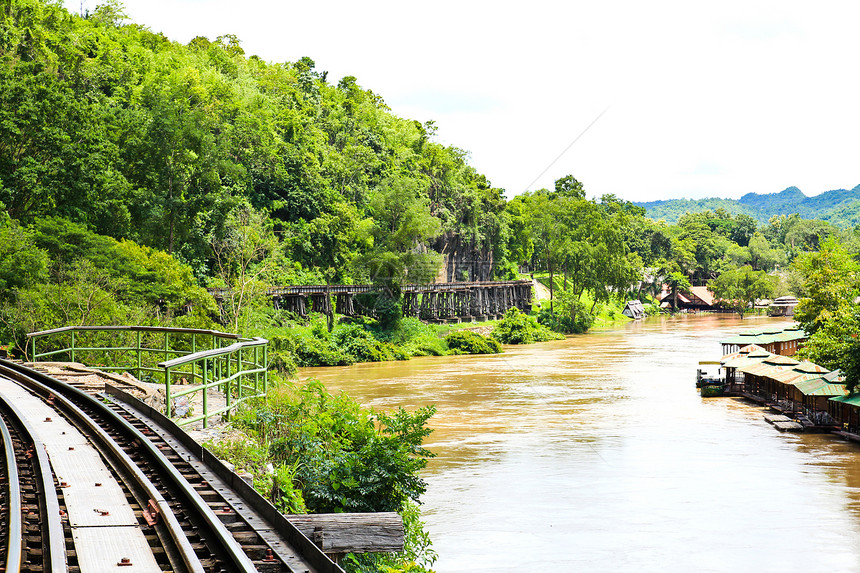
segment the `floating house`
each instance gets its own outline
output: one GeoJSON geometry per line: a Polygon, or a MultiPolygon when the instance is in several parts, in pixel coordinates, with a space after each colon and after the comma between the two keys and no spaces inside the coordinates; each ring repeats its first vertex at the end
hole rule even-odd
{"type": "Polygon", "coordinates": [[[622,312],[623,315],[635,320],[643,318],[646,316],[645,310],[643,305],[640,300],[629,300],[625,306],[622,312]]]}
{"type": "Polygon", "coordinates": [[[743,347],[750,345],[756,345],[771,353],[790,356],[796,352],[809,337],[800,327],[790,327],[788,328],[776,328],[745,332],[720,342],[722,346],[724,356],[738,351],[743,347]]]}
{"type": "Polygon", "coordinates": [[[783,316],[790,317],[794,315],[794,309],[799,302],[795,297],[789,296],[785,296],[776,298],[768,307],[768,316],[780,317],[783,316]]]}
{"type": "MultiPolygon", "coordinates": [[[[804,411],[809,413],[816,412],[829,412],[831,400],[838,398],[840,399],[847,395],[844,375],[838,370],[824,374],[819,377],[793,383],[795,393],[794,400],[800,402],[804,411]]],[[[830,414],[833,419],[838,419],[830,414]]]]}
{"type": "Polygon", "coordinates": [[[723,356],[720,362],[721,367],[725,369],[725,391],[730,395],[742,396],[767,405],[794,420],[791,425],[794,429],[810,431],[833,431],[848,438],[860,441],[860,392],[848,394],[845,376],[838,370],[832,371],[808,361],[798,361],[788,356],[769,352],[763,347],[756,344],[749,344],[723,356]]]}
{"type": "Polygon", "coordinates": [[[854,394],[834,397],[829,400],[829,415],[840,424],[842,430],[834,432],[844,437],[857,440],[856,439],[860,438],[860,393],[855,392],[854,394]]]}

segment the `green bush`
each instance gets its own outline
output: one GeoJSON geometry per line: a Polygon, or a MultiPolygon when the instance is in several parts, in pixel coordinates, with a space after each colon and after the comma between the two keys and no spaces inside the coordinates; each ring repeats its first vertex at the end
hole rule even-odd
{"type": "Polygon", "coordinates": [[[554,305],[553,312],[547,306],[540,309],[537,319],[539,323],[556,332],[567,333],[585,333],[593,324],[596,318],[589,311],[585,304],[568,291],[560,291],[554,305]]]}
{"type": "Polygon", "coordinates": [[[527,344],[545,341],[562,339],[563,336],[538,323],[536,319],[525,314],[517,308],[510,308],[490,335],[500,342],[506,344],[527,344]]]}
{"type": "Polygon", "coordinates": [[[460,330],[451,333],[444,339],[453,353],[472,354],[493,354],[502,352],[501,344],[493,338],[487,337],[475,332],[466,330],[460,330]]]}
{"type": "Polygon", "coordinates": [[[412,357],[417,356],[442,356],[448,353],[444,340],[435,335],[423,335],[420,337],[409,341],[403,344],[402,349],[407,355],[412,357]]]}
{"type": "Polygon", "coordinates": [[[422,322],[418,318],[412,317],[402,318],[396,328],[387,331],[376,328],[370,327],[376,337],[381,340],[391,343],[398,351],[407,357],[432,355],[437,356],[447,355],[448,351],[445,341],[438,336],[436,331],[432,326],[422,322]]]}
{"type": "Polygon", "coordinates": [[[539,323],[556,332],[572,334],[577,334],[586,332],[594,323],[594,317],[586,311],[581,313],[577,313],[574,318],[568,314],[560,312],[550,313],[549,307],[540,309],[537,319],[539,323]]]}
{"type": "Polygon", "coordinates": [[[658,304],[650,303],[643,303],[643,307],[647,316],[652,316],[660,314],[662,310],[658,304]]]}
{"type": "Polygon", "coordinates": [[[304,336],[297,338],[294,351],[294,355],[297,365],[302,366],[336,366],[349,365],[355,362],[355,358],[328,342],[311,336],[304,336]]]}
{"type": "MultiPolygon", "coordinates": [[[[314,512],[354,512],[399,511],[408,500],[417,501],[427,486],[419,474],[432,454],[422,447],[423,440],[432,431],[425,425],[436,409],[430,405],[411,413],[401,409],[389,414],[366,410],[344,393],[333,397],[317,380],[301,385],[285,384],[272,389],[266,398],[240,410],[233,419],[234,424],[257,442],[268,447],[267,461],[277,467],[284,465],[295,468],[290,480],[301,493],[308,510],[314,512]]],[[[280,486],[289,488],[284,481],[280,486]]]]}
{"type": "Polygon", "coordinates": [[[392,345],[378,340],[359,324],[339,325],[333,332],[332,341],[341,352],[352,358],[354,362],[370,362],[389,361],[395,359],[392,345]]]}
{"type": "Polygon", "coordinates": [[[281,513],[290,514],[307,514],[307,508],[300,488],[296,486],[295,476],[297,471],[297,464],[279,464],[271,474],[266,474],[271,484],[263,482],[261,489],[270,491],[269,499],[272,503],[281,513]]]}
{"type": "Polygon", "coordinates": [[[422,447],[431,430],[426,425],[436,408],[429,406],[410,412],[400,409],[391,413],[369,411],[345,394],[332,395],[316,380],[303,384],[275,384],[265,398],[241,408],[232,419],[233,426],[244,432],[247,438],[206,444],[217,456],[254,475],[254,487],[269,499],[279,510],[292,513],[399,511],[403,517],[405,530],[404,549],[402,553],[349,555],[344,560],[345,569],[353,573],[381,571],[419,573],[428,571],[437,557],[421,521],[417,502],[427,486],[420,474],[433,454],[422,447]]]}
{"type": "Polygon", "coordinates": [[[297,365],[293,356],[289,351],[274,350],[269,353],[269,369],[276,371],[289,376],[295,376],[297,373],[297,365]]]}

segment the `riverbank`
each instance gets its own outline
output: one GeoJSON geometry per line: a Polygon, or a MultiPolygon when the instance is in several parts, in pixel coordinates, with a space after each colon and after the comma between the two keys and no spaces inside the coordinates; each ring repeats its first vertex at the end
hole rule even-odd
{"type": "Polygon", "coordinates": [[[346,366],[354,363],[400,361],[422,356],[440,356],[492,352],[500,352],[501,348],[486,350],[495,346],[494,341],[504,344],[525,344],[560,338],[562,334],[553,332],[516,308],[511,308],[503,318],[490,321],[437,324],[423,322],[416,318],[403,318],[393,327],[384,330],[375,319],[360,317],[336,317],[330,331],[328,318],[322,314],[311,313],[306,320],[292,320],[257,330],[254,334],[270,340],[270,366],[281,373],[294,374],[299,367],[318,366],[346,366]],[[463,331],[469,332],[468,337],[454,335],[463,331]],[[468,339],[469,344],[463,345],[464,338],[468,339]]]}

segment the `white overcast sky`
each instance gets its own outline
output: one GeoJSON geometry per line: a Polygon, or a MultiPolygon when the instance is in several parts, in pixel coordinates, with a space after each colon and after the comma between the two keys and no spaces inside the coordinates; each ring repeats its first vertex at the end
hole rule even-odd
{"type": "MultiPolygon", "coordinates": [[[[738,197],[747,192],[770,193],[795,185],[808,195],[860,185],[860,78],[858,74],[860,3],[848,1],[787,1],[727,0],[711,2],[651,0],[498,1],[436,0],[432,2],[317,0],[299,2],[251,0],[123,0],[131,20],[183,43],[196,36],[238,35],[247,54],[278,63],[310,56],[333,84],[346,75],[355,76],[362,87],[375,91],[400,117],[437,122],[439,142],[468,150],[471,164],[511,196],[530,188],[551,187],[555,179],[570,173],[583,182],[589,196],[613,193],[635,202],[667,198],[738,197]],[[576,143],[570,144],[600,115],[576,143]]],[[[69,9],[78,11],[82,0],[65,0],[69,9]]],[[[84,0],[84,9],[98,5],[98,0],[84,0]]]]}

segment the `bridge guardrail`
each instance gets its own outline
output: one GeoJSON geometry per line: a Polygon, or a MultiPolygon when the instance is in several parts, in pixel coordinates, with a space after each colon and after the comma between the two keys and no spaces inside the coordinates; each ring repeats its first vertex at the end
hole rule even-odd
{"type": "Polygon", "coordinates": [[[28,355],[32,363],[48,357],[63,357],[73,362],[78,361],[92,367],[107,371],[130,371],[141,381],[143,375],[165,385],[165,415],[171,418],[176,411],[176,399],[202,391],[202,413],[175,420],[179,426],[201,421],[206,428],[211,417],[217,415],[227,416],[240,403],[248,399],[265,395],[268,384],[268,340],[261,338],[241,338],[235,334],[209,330],[138,326],[71,326],[26,334],[28,355]],[[225,405],[210,410],[209,393],[211,389],[219,389],[225,397],[225,405]],[[46,351],[37,352],[37,341],[51,340],[46,351]],[[182,386],[182,390],[176,391],[175,386],[182,386]]]}

